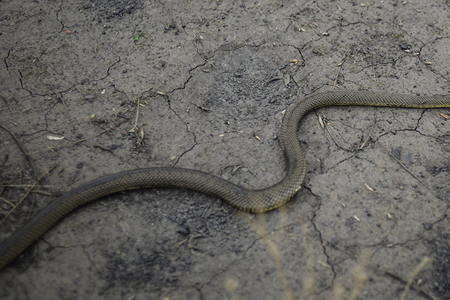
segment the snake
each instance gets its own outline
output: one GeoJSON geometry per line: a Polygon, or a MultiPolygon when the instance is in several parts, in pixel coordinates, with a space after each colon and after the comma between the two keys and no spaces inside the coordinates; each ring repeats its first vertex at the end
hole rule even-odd
{"type": "Polygon", "coordinates": [[[44,208],[21,228],[15,232],[0,245],[0,270],[11,262],[59,221],[72,211],[88,203],[108,195],[129,190],[147,188],[175,188],[192,190],[218,197],[240,210],[257,213],[276,209],[288,201],[301,189],[306,173],[306,161],[297,135],[297,131],[301,120],[308,112],[326,106],[371,106],[417,108],[435,108],[450,107],[450,95],[433,95],[429,96],[411,95],[364,91],[338,90],[325,92],[315,93],[293,102],[287,109],[283,119],[278,137],[279,144],[284,155],[286,167],[286,173],[283,179],[277,183],[269,187],[261,189],[249,189],[241,187],[217,176],[196,170],[179,168],[145,168],[117,173],[98,178],[83,184],[61,196],[44,208]]]}

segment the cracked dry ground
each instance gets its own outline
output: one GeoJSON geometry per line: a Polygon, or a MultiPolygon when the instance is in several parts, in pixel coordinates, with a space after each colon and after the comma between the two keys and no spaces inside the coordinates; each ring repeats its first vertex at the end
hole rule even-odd
{"type": "MultiPolygon", "coordinates": [[[[4,1],[0,1],[0,126],[0,215],[0,241],[4,241],[17,228],[62,193],[99,176],[142,167],[169,166],[197,169],[220,176],[244,187],[265,188],[282,178],[285,167],[276,138],[285,109],[295,100],[315,92],[337,89],[356,89],[413,94],[448,94],[450,5],[445,1],[275,1],[86,1],[4,1]],[[30,194],[24,197],[31,184],[45,174],[30,194]]],[[[11,265],[0,271],[0,298],[5,299],[434,299],[450,299],[449,220],[447,216],[449,196],[450,129],[447,109],[406,109],[341,107],[321,109],[306,116],[299,129],[299,138],[306,153],[308,168],[304,189],[281,209],[261,215],[238,212],[221,200],[193,192],[173,190],[141,190],[116,195],[94,202],[68,216],[11,265]]]]}

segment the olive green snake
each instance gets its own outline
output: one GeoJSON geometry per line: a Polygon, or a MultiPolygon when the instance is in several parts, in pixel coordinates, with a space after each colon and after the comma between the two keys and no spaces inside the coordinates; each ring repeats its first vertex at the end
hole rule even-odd
{"type": "Polygon", "coordinates": [[[296,101],[288,108],[284,117],[278,139],[286,161],[286,175],[280,182],[270,187],[258,190],[246,189],[238,186],[228,181],[210,174],[195,170],[176,168],[151,168],[128,171],[105,176],[86,183],[61,196],[41,211],[20,229],[0,245],[0,269],[4,268],[7,264],[13,260],[57,222],[75,209],[101,197],[123,191],[141,188],[176,188],[192,190],[222,198],[226,202],[239,209],[252,212],[261,212],[274,209],[282,205],[292,198],[301,188],[306,172],[306,162],[297,135],[298,125],[303,116],[309,112],[320,107],[340,105],[351,106],[355,105],[418,108],[429,108],[450,107],[450,95],[418,96],[358,91],[332,91],[323,93],[317,93],[296,101]]]}

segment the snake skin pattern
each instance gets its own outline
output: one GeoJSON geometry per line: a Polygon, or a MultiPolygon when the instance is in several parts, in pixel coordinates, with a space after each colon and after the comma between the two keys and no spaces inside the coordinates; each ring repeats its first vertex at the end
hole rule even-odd
{"type": "Polygon", "coordinates": [[[274,209],[282,205],[293,197],[301,188],[306,172],[306,164],[303,152],[297,137],[297,131],[299,123],[303,116],[312,110],[326,106],[344,105],[348,106],[353,105],[419,108],[427,108],[450,107],[450,95],[442,96],[419,96],[366,92],[361,91],[333,91],[314,94],[293,103],[288,109],[284,118],[279,135],[279,143],[285,157],[287,173],[285,177],[278,183],[270,187],[258,190],[244,189],[216,176],[194,170],[174,168],[150,168],[123,172],[105,176],[84,184],[57,199],[41,211],[32,219],[8,239],[0,245],[0,270],[4,267],[21,253],[55,224],[73,210],[101,197],[123,191],[142,188],[177,188],[193,190],[219,197],[236,208],[246,211],[255,212],[261,212],[274,209]]]}

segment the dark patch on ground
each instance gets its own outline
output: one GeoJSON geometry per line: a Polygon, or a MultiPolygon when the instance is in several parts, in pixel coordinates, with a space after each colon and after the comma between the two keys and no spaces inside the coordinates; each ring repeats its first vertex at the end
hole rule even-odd
{"type": "Polygon", "coordinates": [[[107,22],[111,22],[115,18],[122,19],[125,15],[129,15],[143,7],[143,1],[129,0],[91,0],[86,2],[82,5],[82,9],[89,11],[94,11],[97,19],[98,23],[107,22]]]}
{"type": "MultiPolygon", "coordinates": [[[[450,235],[446,232],[439,231],[434,239],[428,241],[429,246],[432,251],[433,265],[434,272],[432,273],[433,289],[434,293],[440,297],[440,299],[449,299],[450,297],[450,235]]],[[[432,224],[425,224],[424,226],[425,230],[436,230],[436,228],[443,228],[438,224],[434,229],[432,224]]]]}

